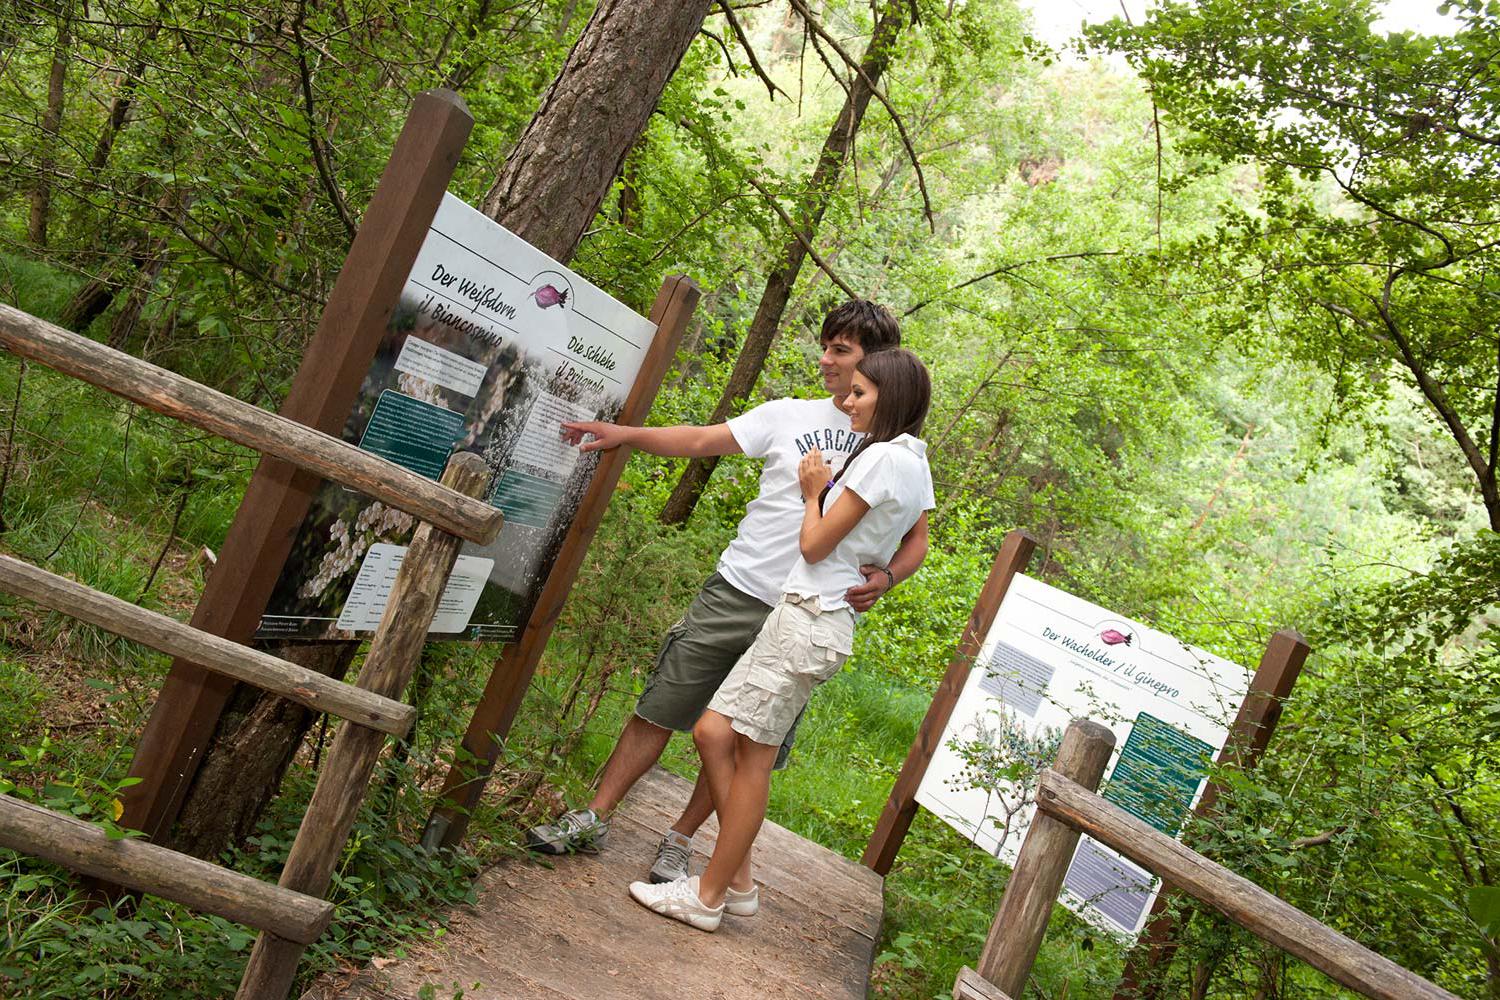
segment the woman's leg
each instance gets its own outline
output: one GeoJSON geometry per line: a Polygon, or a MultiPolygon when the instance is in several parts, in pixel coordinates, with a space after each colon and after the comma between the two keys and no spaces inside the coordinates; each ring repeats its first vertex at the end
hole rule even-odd
{"type": "MultiPolygon", "coordinates": [[[[694,729],[694,738],[702,763],[702,776],[706,781],[715,811],[720,814],[722,823],[723,807],[728,803],[735,775],[739,766],[740,746],[742,741],[754,747],[759,745],[745,739],[732,729],[730,718],[710,709],[705,712],[694,729]]],[[[751,853],[746,851],[744,858],[730,883],[736,890],[747,891],[753,887],[751,853]]]]}
{"type": "Polygon", "coordinates": [[[764,819],[768,801],[771,772],[779,746],[758,744],[741,734],[735,733],[735,762],[732,781],[721,803],[715,795],[719,820],[719,832],[713,854],[699,882],[698,894],[701,901],[708,906],[718,906],[723,902],[727,889],[736,883],[740,890],[750,889],[749,870],[751,848],[764,819]]]}

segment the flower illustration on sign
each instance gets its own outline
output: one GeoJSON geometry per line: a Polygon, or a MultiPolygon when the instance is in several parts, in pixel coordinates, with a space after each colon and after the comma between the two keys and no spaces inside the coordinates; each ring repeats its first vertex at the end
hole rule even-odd
{"type": "Polygon", "coordinates": [[[560,290],[551,284],[544,284],[532,293],[533,299],[540,308],[544,309],[554,306],[566,306],[568,295],[567,290],[560,290]]]}
{"type": "Polygon", "coordinates": [[[1129,646],[1132,642],[1132,636],[1116,629],[1110,628],[1102,631],[1099,635],[1100,639],[1108,645],[1116,645],[1123,644],[1129,646]]]}

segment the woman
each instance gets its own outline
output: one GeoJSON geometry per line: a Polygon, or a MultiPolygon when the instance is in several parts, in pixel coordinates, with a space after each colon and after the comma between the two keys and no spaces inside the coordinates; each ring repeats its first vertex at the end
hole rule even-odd
{"type": "Polygon", "coordinates": [[[895,349],[869,354],[858,363],[852,389],[844,403],[853,430],[866,436],[836,477],[815,448],[804,457],[799,468],[804,508],[800,537],[801,558],[787,579],[782,600],[770,614],[755,641],[727,677],[693,732],[719,818],[720,830],[711,860],[703,875],[660,885],[632,882],[631,896],[653,911],[706,931],[716,930],[724,912],[749,916],[758,910],[758,891],[751,876],[750,849],[766,814],[771,769],[783,737],[817,685],[836,674],[851,651],[855,616],[843,594],[862,579],[861,564],[885,565],[925,508],[932,487],[923,442],[918,437],[930,403],[930,377],[921,362],[907,350],[895,349]]]}

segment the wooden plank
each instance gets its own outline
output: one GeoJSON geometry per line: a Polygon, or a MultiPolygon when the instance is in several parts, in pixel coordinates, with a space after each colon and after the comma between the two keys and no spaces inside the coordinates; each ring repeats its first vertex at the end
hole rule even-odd
{"type": "Polygon", "coordinates": [[[955,1000],[1012,1000],[1009,996],[987,981],[974,970],[966,966],[961,968],[956,978],[952,995],[955,1000]]]}
{"type": "Polygon", "coordinates": [[[0,589],[168,654],[188,658],[216,672],[252,684],[306,706],[398,737],[405,734],[416,719],[415,707],[343,683],[281,659],[204,632],[11,557],[0,555],[0,589]]]}
{"type": "MultiPolygon", "coordinates": [[[[623,447],[602,453],[589,487],[579,507],[530,616],[516,642],[507,645],[494,666],[445,781],[422,838],[424,848],[452,848],[462,841],[471,808],[477,803],[567,599],[587,551],[632,451],[623,447]]],[[[617,420],[621,424],[639,425],[645,420],[702,292],[689,277],[678,275],[665,278],[648,317],[658,328],[617,420]]]]}
{"type": "MultiPolygon", "coordinates": [[[[416,671],[439,600],[462,544],[460,539],[426,523],[418,527],[390,590],[389,599],[359,677],[358,686],[390,697],[403,691],[416,671]]],[[[381,733],[345,723],[335,737],[279,881],[282,887],[320,896],[325,892],[354,823],[384,741],[381,733]]],[[[282,1000],[291,987],[304,943],[264,932],[257,940],[237,994],[240,1000],[282,1000]]],[[[442,481],[460,494],[478,495],[488,484],[490,469],[479,455],[462,452],[451,459],[442,481]]]]}
{"type": "MultiPolygon", "coordinates": [[[[361,972],[353,984],[330,975],[308,992],[307,998],[414,999],[424,985],[462,984],[467,1000],[660,1000],[664,997],[753,998],[757,1000],[865,1000],[876,940],[852,926],[878,926],[882,880],[861,865],[768,821],[754,847],[762,909],[754,918],[726,917],[716,933],[706,934],[651,914],[628,897],[628,882],[645,877],[655,846],[690,791],[690,782],[653,768],[634,788],[613,815],[609,839],[600,854],[536,860],[510,858],[488,869],[476,879],[476,903],[449,911],[446,935],[404,947],[397,958],[361,972]]],[[[692,870],[701,870],[713,843],[711,821],[696,837],[692,870]]]]}
{"type": "Polygon", "coordinates": [[[0,345],[12,352],[99,387],[156,412],[161,413],[349,487],[480,545],[491,542],[500,529],[501,511],[477,499],[460,496],[421,475],[291,419],[265,410],[0,303],[0,345]]]}
{"type": "MultiPolygon", "coordinates": [[[[1033,818],[1007,883],[977,966],[978,974],[1004,993],[1021,998],[1080,837],[1077,829],[1039,810],[1033,818]]],[[[1050,773],[1064,774],[1091,791],[1097,788],[1116,744],[1110,728],[1089,720],[1075,720],[1068,725],[1050,773]]]]}
{"type": "MultiPolygon", "coordinates": [[[[1311,649],[1297,631],[1285,628],[1275,633],[1267,645],[1224,746],[1216,760],[1217,765],[1247,771],[1254,768],[1265,751],[1282,712],[1311,649]]],[[[1161,990],[1161,975],[1154,973],[1170,963],[1177,950],[1177,922],[1170,910],[1173,893],[1164,890],[1157,895],[1141,938],[1130,954],[1113,1000],[1157,1000],[1161,990]]],[[[1215,813],[1222,790],[1218,781],[1210,781],[1192,815],[1199,820],[1215,813]]]]}
{"type": "Polygon", "coordinates": [[[333,917],[334,905],[321,899],[267,883],[135,838],[111,840],[103,828],[7,795],[0,795],[0,847],[18,851],[76,871],[184,904],[200,912],[210,913],[307,944],[318,939],[333,917]]]}
{"type": "Polygon", "coordinates": [[[1072,825],[1170,882],[1177,889],[1215,909],[1245,929],[1315,967],[1339,983],[1375,1000],[1455,1000],[1459,998],[1321,923],[1248,880],[1207,859],[1065,777],[1051,770],[1042,772],[1037,797],[1039,811],[1072,825]]]}
{"type": "MultiPolygon", "coordinates": [[[[417,95],[375,191],[281,410],[281,415],[331,435],[341,433],[472,128],[473,120],[460,96],[449,90],[433,90],[417,95]]],[[[218,571],[210,576],[190,623],[195,627],[239,642],[251,641],[310,503],[323,482],[316,476],[270,456],[258,464],[219,553],[218,571]]],[[[156,839],[169,833],[235,684],[180,657],[173,664],[137,745],[129,773],[142,781],[126,791],[124,822],[156,839]]]]}
{"type": "Polygon", "coordinates": [[[1025,531],[1013,530],[1007,534],[944,675],[940,683],[867,845],[861,862],[881,875],[888,875],[917,810],[916,794],[966,682],[970,671],[1013,577],[1024,570],[1037,543],[1025,531]]]}

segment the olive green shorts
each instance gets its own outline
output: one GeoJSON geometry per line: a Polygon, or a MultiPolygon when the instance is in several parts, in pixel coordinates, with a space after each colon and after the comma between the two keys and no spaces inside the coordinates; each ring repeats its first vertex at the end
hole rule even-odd
{"type": "MultiPolygon", "coordinates": [[[[730,585],[717,571],[710,576],[692,602],[685,616],[669,630],[635,709],[635,714],[658,727],[683,732],[691,731],[731,669],[754,642],[772,607],[730,585]]],[[[797,728],[794,722],[777,755],[776,768],[784,767],[797,728]]]]}

